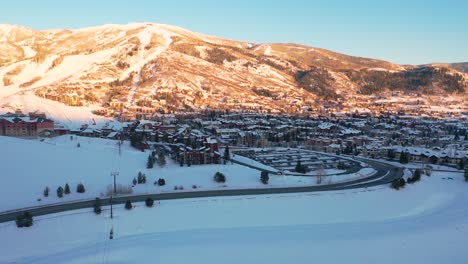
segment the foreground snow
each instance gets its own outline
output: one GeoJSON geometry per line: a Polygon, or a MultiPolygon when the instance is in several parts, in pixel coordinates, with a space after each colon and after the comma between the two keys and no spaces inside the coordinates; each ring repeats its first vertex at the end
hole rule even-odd
{"type": "MultiPolygon", "coordinates": [[[[0,166],[3,172],[2,181],[7,187],[0,194],[0,211],[74,200],[87,199],[105,195],[107,189],[112,183],[111,172],[118,170],[117,183],[127,186],[131,186],[133,180],[137,175],[139,171],[147,175],[147,184],[139,184],[133,188],[133,193],[173,192],[175,186],[182,186],[185,191],[198,190],[245,188],[258,188],[315,185],[315,177],[270,176],[270,181],[268,185],[263,185],[260,181],[260,171],[236,164],[181,167],[174,163],[167,157],[167,165],[161,169],[156,163],[154,169],[146,169],[146,163],[149,152],[143,152],[133,149],[127,141],[122,147],[120,156],[117,141],[94,138],[78,137],[63,136],[42,141],[0,137],[0,144],[4,150],[0,156],[0,166]],[[56,190],[59,186],[63,186],[67,183],[71,186],[72,193],[60,199],[56,197],[56,190]],[[227,176],[226,184],[218,184],[213,181],[213,176],[218,170],[227,176]],[[75,190],[78,183],[83,183],[87,191],[83,194],[77,194],[75,190]],[[153,184],[158,178],[165,178],[167,184],[161,188],[153,184]],[[44,198],[42,192],[47,185],[50,189],[49,197],[44,198]]],[[[355,174],[328,177],[324,182],[341,182],[363,177],[374,173],[373,169],[366,168],[355,174]]]]}
{"type": "Polygon", "coordinates": [[[422,181],[398,191],[393,190],[386,186],[367,189],[307,194],[207,198],[163,201],[152,209],[140,204],[130,211],[123,210],[121,205],[116,206],[116,217],[111,221],[107,208],[99,217],[88,210],[81,210],[52,215],[37,217],[32,228],[17,229],[12,221],[0,225],[1,263],[291,263],[466,263],[468,253],[465,249],[468,226],[467,184],[460,173],[437,173],[430,177],[423,176],[422,181]],[[110,226],[114,226],[115,240],[108,241],[110,226]],[[450,176],[455,180],[443,180],[450,176]]]}

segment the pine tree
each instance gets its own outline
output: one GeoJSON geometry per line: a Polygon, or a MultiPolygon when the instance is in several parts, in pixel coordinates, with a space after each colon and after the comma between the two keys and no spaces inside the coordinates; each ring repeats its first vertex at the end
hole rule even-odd
{"type": "Polygon", "coordinates": [[[152,207],[154,203],[154,200],[150,197],[148,197],[145,201],[146,206],[148,207],[152,207]]]}
{"type": "Polygon", "coordinates": [[[263,184],[268,184],[269,180],[269,176],[268,172],[264,171],[262,171],[261,174],[260,179],[263,184]]]}
{"type": "Polygon", "coordinates": [[[295,167],[295,171],[299,173],[306,173],[306,168],[302,165],[300,160],[298,160],[296,165],[295,167]]]}
{"type": "Polygon", "coordinates": [[[216,172],[214,176],[214,181],[220,183],[224,183],[226,180],[226,178],[224,174],[220,172],[216,172]]]}
{"type": "Polygon", "coordinates": [[[230,160],[230,154],[229,147],[227,144],[224,150],[224,152],[223,159],[227,161],[228,160],[230,160]]]}
{"type": "Polygon", "coordinates": [[[468,183],[468,169],[465,169],[464,175],[465,181],[467,181],[468,183]]]}
{"type": "Polygon", "coordinates": [[[63,192],[64,194],[63,186],[62,188],[61,186],[57,188],[57,196],[60,198],[64,197],[63,196],[63,192]]]}
{"type": "Polygon", "coordinates": [[[96,197],[95,201],[94,202],[94,206],[93,204],[94,211],[96,214],[100,214],[102,211],[101,206],[101,202],[100,198],[96,197]]]}
{"type": "Polygon", "coordinates": [[[76,188],[77,193],[83,193],[85,192],[85,188],[83,184],[81,183],[80,182],[77,186],[77,190],[76,188]]]}
{"type": "Polygon", "coordinates": [[[48,197],[49,193],[49,187],[45,187],[45,188],[43,193],[44,197],[48,197]]]}
{"type": "Polygon", "coordinates": [[[147,168],[149,169],[153,168],[153,163],[154,163],[153,159],[151,155],[148,156],[147,164],[147,168]]]}
{"type": "Polygon", "coordinates": [[[133,182],[133,185],[136,185],[137,183],[137,181],[135,177],[132,182],[133,182]]]}
{"type": "Polygon", "coordinates": [[[157,182],[158,185],[160,186],[164,186],[166,184],[165,179],[161,178],[159,178],[157,182]]]}
{"type": "Polygon", "coordinates": [[[70,194],[70,188],[68,184],[69,183],[66,183],[64,191],[65,194],[70,194]]]}
{"type": "Polygon", "coordinates": [[[164,167],[166,165],[166,161],[165,156],[163,152],[160,152],[158,155],[158,163],[159,167],[164,167]]]}
{"type": "Polygon", "coordinates": [[[130,200],[126,200],[125,205],[125,209],[129,210],[132,209],[133,205],[132,207],[132,204],[130,200]]]}

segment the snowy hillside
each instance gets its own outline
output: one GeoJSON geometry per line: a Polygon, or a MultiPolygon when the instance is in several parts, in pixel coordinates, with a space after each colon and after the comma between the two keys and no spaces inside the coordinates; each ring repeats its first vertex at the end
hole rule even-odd
{"type": "MultiPolygon", "coordinates": [[[[201,190],[298,186],[315,185],[315,178],[308,177],[271,176],[268,185],[264,185],[259,181],[260,171],[236,164],[220,165],[205,165],[186,167],[181,167],[168,157],[166,166],[146,169],[146,164],[149,152],[141,152],[129,146],[129,142],[125,142],[119,156],[118,141],[95,138],[62,136],[43,140],[29,140],[6,137],[0,137],[0,145],[9,151],[0,155],[0,166],[3,170],[2,180],[8,187],[0,195],[3,201],[0,205],[0,211],[4,211],[26,207],[83,199],[88,199],[105,195],[108,187],[113,181],[111,172],[118,171],[117,183],[128,187],[132,185],[132,180],[141,172],[147,175],[147,184],[138,184],[132,189],[134,193],[148,193],[173,192],[175,186],[185,189],[175,191],[186,191],[201,190]],[[59,186],[64,187],[67,182],[70,186],[72,193],[62,198],[57,198],[56,191],[59,186]],[[227,178],[226,183],[220,184],[213,181],[213,175],[218,171],[224,173],[227,178]],[[75,192],[78,183],[84,183],[86,191],[83,195],[75,192]],[[166,186],[155,186],[154,182],[163,177],[166,181],[166,186]],[[48,186],[50,190],[50,197],[43,197],[43,190],[48,186]]],[[[327,177],[326,181],[337,183],[359,178],[374,173],[366,168],[355,174],[327,177]]]]}

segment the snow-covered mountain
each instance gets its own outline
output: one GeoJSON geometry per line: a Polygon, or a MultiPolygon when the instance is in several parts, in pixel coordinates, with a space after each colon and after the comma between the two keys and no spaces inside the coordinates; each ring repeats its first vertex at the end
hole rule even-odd
{"type": "Polygon", "coordinates": [[[31,109],[39,105],[46,109],[50,100],[73,106],[89,106],[94,109],[102,108],[100,114],[110,114],[131,111],[150,112],[159,111],[198,110],[206,108],[227,109],[245,109],[293,112],[298,109],[320,103],[324,99],[329,100],[362,94],[380,93],[389,90],[420,90],[426,93],[443,92],[465,94],[467,75],[447,66],[404,66],[378,60],[349,56],[322,49],[293,44],[258,44],[228,40],[199,34],[174,26],[150,23],[132,23],[125,25],[106,25],[75,30],[56,30],[36,31],[29,28],[11,25],[0,25],[0,95],[2,107],[31,109]],[[34,105],[30,101],[41,102],[34,105]]]}

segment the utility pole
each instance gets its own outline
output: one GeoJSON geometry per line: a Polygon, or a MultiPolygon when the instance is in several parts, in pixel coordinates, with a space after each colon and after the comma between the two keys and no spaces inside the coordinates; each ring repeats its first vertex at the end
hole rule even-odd
{"type": "Polygon", "coordinates": [[[111,193],[110,200],[110,209],[111,219],[113,219],[113,204],[112,195],[111,193]]]}
{"type": "Polygon", "coordinates": [[[116,176],[120,174],[119,173],[118,171],[113,171],[112,173],[111,171],[111,176],[113,176],[113,194],[116,195],[116,176]]]}

